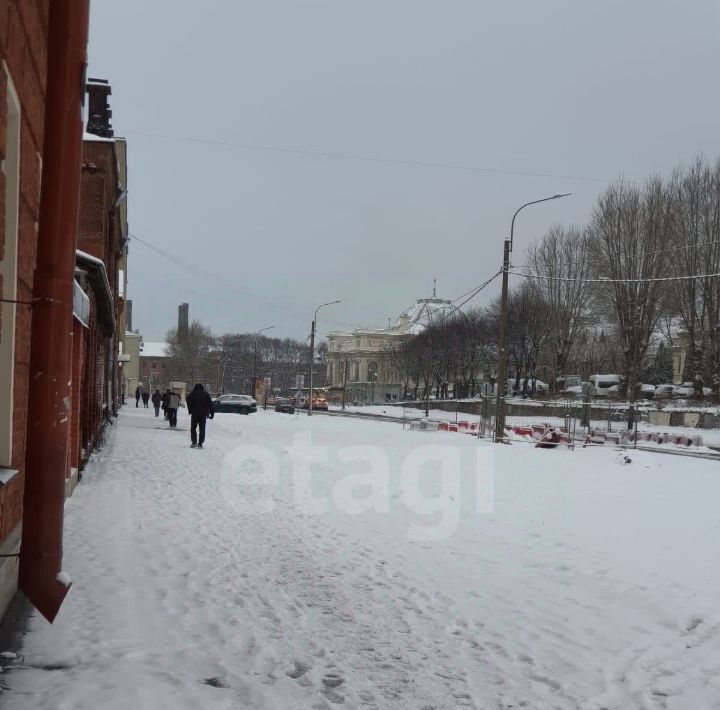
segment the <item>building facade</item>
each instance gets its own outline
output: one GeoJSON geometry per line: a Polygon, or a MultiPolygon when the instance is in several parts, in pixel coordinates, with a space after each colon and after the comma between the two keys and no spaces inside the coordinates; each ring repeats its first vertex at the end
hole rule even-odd
{"type": "Polygon", "coordinates": [[[81,169],[81,195],[77,242],[77,250],[96,258],[104,264],[108,284],[113,300],[113,320],[116,325],[107,347],[106,385],[105,402],[108,416],[115,416],[122,401],[122,369],[120,361],[121,344],[125,331],[125,297],[127,285],[127,257],[128,231],[126,199],[127,195],[127,147],[124,139],[113,137],[108,100],[112,90],[105,80],[90,79],[87,85],[89,112],[86,132],[83,143],[83,157],[81,169]]]}
{"type": "Polygon", "coordinates": [[[163,342],[147,342],[143,341],[140,349],[139,382],[141,389],[152,393],[157,388],[163,390],[168,387],[172,374],[169,368],[169,356],[167,352],[167,344],[163,342]]]}
{"type": "Polygon", "coordinates": [[[349,402],[378,403],[396,401],[402,398],[404,386],[393,362],[395,352],[404,340],[420,333],[428,326],[441,320],[453,311],[452,301],[434,297],[420,299],[400,314],[394,323],[383,329],[359,328],[352,331],[334,331],[329,333],[326,360],[327,382],[333,399],[337,399],[345,390],[345,399],[349,402]]]}
{"type": "MultiPolygon", "coordinates": [[[[20,543],[24,485],[32,312],[33,292],[40,206],[42,157],[44,132],[49,5],[47,0],[10,0],[0,4],[0,299],[0,383],[0,555],[18,553],[20,543]]],[[[0,557],[0,615],[4,612],[17,587],[18,563],[17,557],[0,557]]]]}

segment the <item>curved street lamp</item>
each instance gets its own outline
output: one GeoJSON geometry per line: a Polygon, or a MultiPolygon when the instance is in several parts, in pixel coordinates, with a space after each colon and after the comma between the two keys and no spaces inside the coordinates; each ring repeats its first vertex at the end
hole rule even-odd
{"type": "Polygon", "coordinates": [[[316,324],[318,311],[322,308],[331,305],[342,303],[342,299],[330,302],[324,303],[316,308],[312,323],[311,334],[310,361],[310,372],[309,397],[308,416],[312,416],[313,410],[313,379],[314,361],[315,339],[316,324]]]}
{"type": "Polygon", "coordinates": [[[501,309],[499,329],[497,387],[495,434],[495,440],[505,442],[505,416],[504,403],[507,374],[507,330],[508,308],[508,284],[510,264],[510,255],[513,247],[515,219],[520,211],[529,206],[568,196],[572,193],[556,193],[547,197],[525,203],[516,210],[512,218],[510,236],[504,243],[503,273],[501,299],[501,309]]]}

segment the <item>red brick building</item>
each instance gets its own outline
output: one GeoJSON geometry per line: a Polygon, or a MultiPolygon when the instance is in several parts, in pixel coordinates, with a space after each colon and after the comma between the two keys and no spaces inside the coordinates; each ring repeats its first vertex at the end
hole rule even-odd
{"type": "MultiPolygon", "coordinates": [[[[49,4],[47,0],[7,0],[0,3],[0,161],[0,281],[0,323],[0,480],[0,554],[17,553],[20,542],[23,499],[32,306],[40,202],[48,41],[49,4]]],[[[18,558],[0,558],[0,615],[4,611],[15,591],[18,569],[18,558]]]]}
{"type": "Polygon", "coordinates": [[[124,329],[124,307],[127,232],[125,143],[112,139],[107,102],[110,89],[106,82],[90,81],[88,130],[95,134],[82,141],[82,92],[79,80],[85,69],[89,0],[0,0],[0,616],[19,586],[45,617],[53,621],[70,585],[62,571],[63,541],[63,504],[74,475],[96,441],[105,421],[116,413],[120,400],[119,346],[124,329]]]}
{"type": "Polygon", "coordinates": [[[76,279],[87,301],[87,315],[84,319],[76,312],[73,329],[73,388],[71,422],[73,440],[69,457],[68,477],[71,489],[76,476],[101,438],[104,427],[112,414],[112,405],[107,398],[112,391],[112,376],[117,358],[113,345],[116,331],[115,306],[116,300],[110,286],[104,262],[78,250],[76,262],[76,279]]]}
{"type": "Polygon", "coordinates": [[[78,228],[77,249],[100,260],[104,264],[109,288],[113,298],[113,319],[116,325],[112,337],[112,344],[108,343],[108,361],[105,379],[106,389],[103,400],[108,416],[116,415],[122,400],[122,375],[118,357],[125,328],[125,302],[127,243],[128,239],[126,205],[127,185],[126,145],[123,138],[113,138],[108,101],[111,90],[109,84],[102,80],[90,79],[87,86],[89,111],[88,125],[83,144],[80,208],[78,228]]]}

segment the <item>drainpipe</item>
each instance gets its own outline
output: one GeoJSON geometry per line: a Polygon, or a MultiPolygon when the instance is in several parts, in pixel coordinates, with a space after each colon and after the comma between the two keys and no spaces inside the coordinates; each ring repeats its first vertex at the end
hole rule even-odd
{"type": "Polygon", "coordinates": [[[34,302],[32,325],[22,542],[20,554],[19,587],[47,621],[53,621],[69,589],[69,583],[61,573],[65,471],[68,450],[72,340],[72,299],[79,200],[82,145],[82,106],[88,32],[89,0],[64,0],[49,3],[48,45],[41,201],[33,298],[34,302]]]}

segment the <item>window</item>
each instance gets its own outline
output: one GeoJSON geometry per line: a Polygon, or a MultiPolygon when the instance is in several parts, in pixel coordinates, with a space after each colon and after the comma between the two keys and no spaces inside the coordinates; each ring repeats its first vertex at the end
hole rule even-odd
{"type": "MultiPolygon", "coordinates": [[[[0,263],[0,276],[2,276],[2,298],[7,299],[17,299],[17,260],[20,162],[20,127],[21,111],[20,103],[11,78],[3,62],[7,87],[7,117],[4,152],[1,168],[5,178],[5,225],[5,246],[3,259],[0,263]]],[[[2,315],[0,330],[0,465],[12,467],[13,407],[16,303],[1,302],[2,315]]]]}
{"type": "Polygon", "coordinates": [[[377,382],[379,373],[378,369],[378,365],[376,361],[369,361],[367,368],[367,380],[370,382],[377,382]]]}

